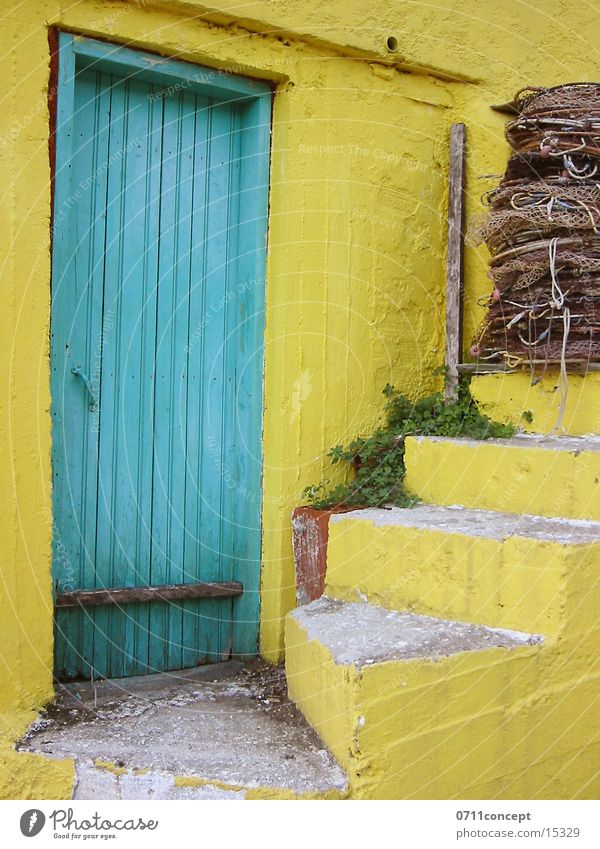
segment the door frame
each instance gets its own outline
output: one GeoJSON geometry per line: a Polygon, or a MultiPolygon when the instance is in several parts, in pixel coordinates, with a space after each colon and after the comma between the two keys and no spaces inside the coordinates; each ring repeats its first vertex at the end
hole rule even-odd
{"type": "MultiPolygon", "coordinates": [[[[80,190],[72,185],[71,167],[75,79],[76,69],[91,68],[164,85],[167,96],[181,90],[200,94],[224,102],[244,103],[242,160],[245,147],[250,151],[249,166],[240,170],[240,240],[260,248],[249,253],[239,252],[238,269],[241,284],[259,287],[262,307],[266,315],[266,265],[269,201],[270,149],[273,88],[269,83],[237,76],[229,72],[157,55],[148,52],[65,32],[58,32],[58,69],[54,139],[52,218],[52,254],[51,293],[56,269],[66,269],[70,244],[63,236],[64,230],[56,232],[55,210],[69,209],[78,198],[80,190]]],[[[253,323],[254,338],[261,350],[260,401],[256,425],[260,457],[256,473],[244,485],[251,492],[260,492],[259,529],[252,554],[253,570],[246,566],[243,594],[236,598],[234,604],[232,656],[252,656],[257,653],[260,622],[260,578],[262,558],[262,509],[264,382],[264,340],[265,320],[253,323]]],[[[54,477],[54,455],[62,451],[62,430],[52,427],[52,461],[54,477]]],[[[53,541],[52,563],[53,571],[53,597],[56,593],[54,568],[59,558],[53,541]]],[[[52,526],[57,527],[57,515],[52,526]]]]}

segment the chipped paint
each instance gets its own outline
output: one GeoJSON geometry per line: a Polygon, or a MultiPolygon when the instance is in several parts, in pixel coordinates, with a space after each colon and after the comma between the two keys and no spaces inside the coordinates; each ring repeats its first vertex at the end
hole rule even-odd
{"type": "MultiPolygon", "coordinates": [[[[127,774],[127,770],[124,766],[119,766],[114,762],[101,759],[97,758],[94,762],[94,764],[97,768],[105,770],[111,773],[116,776],[119,776],[127,774]]],[[[136,774],[141,774],[138,770],[136,774]]]]}

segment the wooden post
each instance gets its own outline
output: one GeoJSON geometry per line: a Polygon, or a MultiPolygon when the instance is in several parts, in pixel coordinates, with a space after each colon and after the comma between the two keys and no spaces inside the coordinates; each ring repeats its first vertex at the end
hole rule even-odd
{"type": "Polygon", "coordinates": [[[447,405],[456,399],[460,363],[462,358],[462,312],[463,290],[463,229],[464,211],[463,206],[464,186],[465,148],[466,129],[464,123],[452,124],[450,137],[447,249],[446,280],[446,351],[445,355],[446,375],[446,383],[445,396],[447,405]]]}

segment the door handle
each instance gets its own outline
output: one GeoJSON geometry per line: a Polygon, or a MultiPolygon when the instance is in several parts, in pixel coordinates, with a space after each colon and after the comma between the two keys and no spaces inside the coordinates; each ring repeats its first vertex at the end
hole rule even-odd
{"type": "Polygon", "coordinates": [[[84,385],[89,396],[88,410],[91,412],[95,412],[98,408],[98,404],[92,388],[91,383],[88,377],[81,367],[79,365],[71,369],[73,375],[80,378],[84,385]]]}

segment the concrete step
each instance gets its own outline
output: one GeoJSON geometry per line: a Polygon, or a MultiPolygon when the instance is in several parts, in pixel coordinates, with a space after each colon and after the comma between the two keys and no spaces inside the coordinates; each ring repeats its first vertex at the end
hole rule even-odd
{"type": "Polygon", "coordinates": [[[600,521],[600,437],[544,437],[522,434],[507,440],[490,439],[482,441],[433,437],[408,437],[406,441],[406,484],[408,489],[428,503],[469,507],[535,515],[600,521]]]}
{"type": "Polygon", "coordinates": [[[501,513],[463,508],[420,505],[414,508],[369,509],[333,516],[330,521],[325,595],[348,601],[366,600],[383,607],[502,627],[554,635],[571,620],[576,631],[581,623],[593,620],[593,606],[600,603],[600,589],[597,583],[597,565],[600,560],[600,523],[501,513]]]}
{"type": "Polygon", "coordinates": [[[63,686],[47,716],[36,722],[19,746],[20,751],[34,752],[53,759],[72,759],[75,770],[72,799],[227,799],[344,798],[348,783],[343,771],[287,697],[283,669],[260,662],[245,665],[229,662],[173,673],[63,686]]]}
{"type": "MultiPolygon", "coordinates": [[[[517,768],[529,758],[523,747],[516,754],[501,724],[506,712],[530,692],[542,670],[543,639],[539,635],[485,627],[388,610],[364,603],[351,603],[324,597],[289,614],[286,625],[286,671],[290,695],[347,772],[353,798],[477,798],[491,772],[517,768]]],[[[521,720],[511,727],[516,732],[521,720]]]]}

